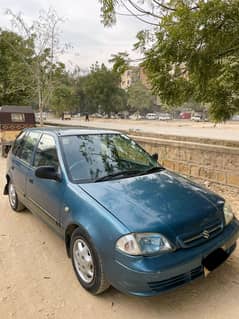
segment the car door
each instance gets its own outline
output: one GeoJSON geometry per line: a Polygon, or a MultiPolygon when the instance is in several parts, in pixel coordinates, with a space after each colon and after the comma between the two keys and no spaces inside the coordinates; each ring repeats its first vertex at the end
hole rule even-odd
{"type": "Polygon", "coordinates": [[[15,186],[16,191],[20,199],[24,200],[26,193],[26,181],[33,155],[34,149],[36,145],[39,140],[41,133],[38,131],[31,131],[29,132],[24,132],[17,138],[13,147],[12,154],[12,159],[10,167],[11,175],[12,180],[15,186]]]}
{"type": "Polygon", "coordinates": [[[60,224],[60,210],[63,202],[64,188],[64,183],[58,181],[40,178],[35,176],[35,172],[36,168],[43,166],[53,166],[57,168],[60,173],[60,166],[58,158],[57,148],[56,141],[53,135],[43,133],[39,142],[36,148],[33,164],[29,171],[26,186],[27,184],[27,198],[35,212],[41,215],[41,216],[46,222],[50,224],[58,231],[60,224]]]}

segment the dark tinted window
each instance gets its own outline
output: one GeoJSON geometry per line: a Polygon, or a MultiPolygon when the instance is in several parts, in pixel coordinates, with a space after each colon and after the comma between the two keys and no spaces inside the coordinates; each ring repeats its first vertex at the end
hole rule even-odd
{"type": "Polygon", "coordinates": [[[110,174],[116,174],[127,171],[143,171],[148,168],[153,167],[158,165],[156,161],[153,160],[151,156],[142,149],[137,143],[125,136],[117,134],[103,134],[95,135],[66,136],[61,137],[68,170],[72,179],[76,181],[94,181],[94,180],[110,174]]]}
{"type": "Polygon", "coordinates": [[[58,167],[58,159],[55,141],[53,137],[49,135],[45,134],[44,133],[42,137],[41,138],[35,153],[34,165],[35,167],[44,166],[53,166],[58,167]]]}
{"type": "Polygon", "coordinates": [[[12,152],[14,155],[18,155],[17,154],[20,148],[23,143],[23,139],[25,134],[25,132],[23,132],[19,134],[16,139],[13,145],[12,152]]]}
{"type": "Polygon", "coordinates": [[[24,138],[22,145],[17,153],[17,156],[24,161],[30,164],[31,162],[34,149],[40,137],[41,133],[36,131],[31,131],[33,132],[29,132],[24,138]]]}

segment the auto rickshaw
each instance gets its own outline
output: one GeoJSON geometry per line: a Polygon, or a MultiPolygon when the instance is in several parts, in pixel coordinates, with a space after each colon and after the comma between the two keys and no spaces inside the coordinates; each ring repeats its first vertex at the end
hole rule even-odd
{"type": "Polygon", "coordinates": [[[9,150],[13,142],[22,129],[30,127],[35,127],[35,116],[33,111],[30,106],[11,106],[5,105],[0,107],[0,137],[1,153],[3,157],[6,157],[9,150]]]}

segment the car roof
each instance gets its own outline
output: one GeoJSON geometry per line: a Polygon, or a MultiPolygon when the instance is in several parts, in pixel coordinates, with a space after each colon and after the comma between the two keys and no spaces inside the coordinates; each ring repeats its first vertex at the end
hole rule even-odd
{"type": "Polygon", "coordinates": [[[39,131],[47,133],[54,133],[59,136],[82,135],[91,135],[110,134],[120,134],[120,132],[108,130],[96,129],[89,129],[78,127],[67,127],[55,126],[53,127],[42,127],[28,128],[25,130],[30,131],[39,131]]]}
{"type": "Polygon", "coordinates": [[[33,113],[33,110],[31,106],[20,106],[8,105],[4,105],[0,107],[0,112],[9,113],[33,113]]]}

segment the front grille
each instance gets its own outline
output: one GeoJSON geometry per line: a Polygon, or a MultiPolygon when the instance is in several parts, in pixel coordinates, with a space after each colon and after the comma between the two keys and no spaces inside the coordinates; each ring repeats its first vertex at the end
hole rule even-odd
{"type": "Polygon", "coordinates": [[[148,284],[150,288],[154,291],[159,292],[171,289],[184,284],[202,276],[203,276],[203,266],[200,266],[194,269],[189,272],[178,275],[165,280],[160,281],[150,282],[148,284]]]}
{"type": "Polygon", "coordinates": [[[186,234],[181,235],[177,237],[181,247],[185,248],[189,248],[194,246],[202,244],[207,241],[213,238],[218,235],[222,231],[223,227],[222,223],[218,224],[215,224],[205,228],[201,231],[196,233],[186,234]]]}

